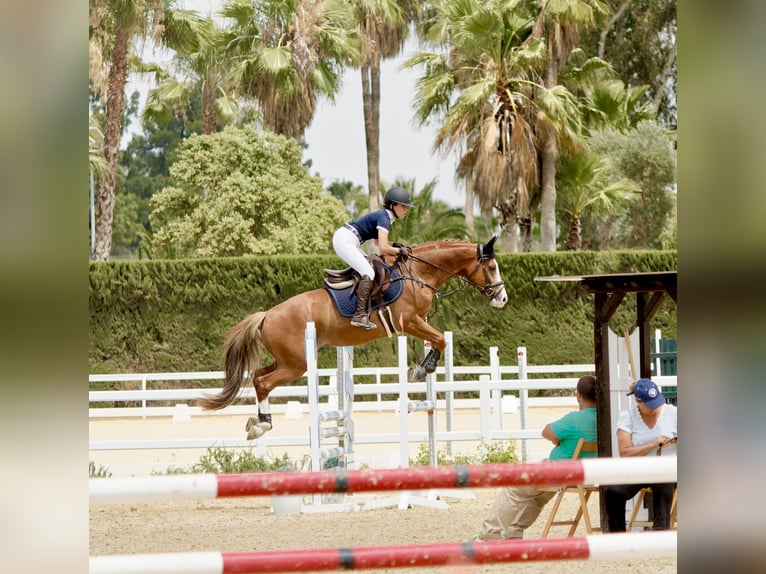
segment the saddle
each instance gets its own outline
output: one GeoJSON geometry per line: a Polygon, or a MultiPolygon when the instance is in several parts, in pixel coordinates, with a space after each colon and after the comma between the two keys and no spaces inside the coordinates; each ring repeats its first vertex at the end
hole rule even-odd
{"type": "MultiPolygon", "coordinates": [[[[359,274],[350,267],[342,270],[324,269],[324,286],[341,315],[348,317],[353,317],[357,298],[356,292],[360,279],[359,274]]],[[[372,255],[368,258],[373,267],[375,274],[369,300],[370,304],[370,312],[376,309],[383,309],[399,298],[403,291],[401,276],[394,268],[388,265],[377,255],[372,255]]]]}
{"type": "MultiPolygon", "coordinates": [[[[343,270],[324,269],[324,282],[327,288],[334,290],[344,290],[351,287],[350,293],[355,293],[361,277],[351,266],[343,270]]],[[[368,257],[374,271],[374,276],[372,289],[370,295],[371,300],[377,295],[386,291],[390,288],[391,274],[391,268],[377,255],[373,254],[368,257]]]]}

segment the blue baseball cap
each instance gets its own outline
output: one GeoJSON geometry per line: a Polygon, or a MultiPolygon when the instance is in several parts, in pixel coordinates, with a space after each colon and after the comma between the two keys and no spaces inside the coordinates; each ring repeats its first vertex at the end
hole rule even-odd
{"type": "Polygon", "coordinates": [[[653,409],[658,407],[666,403],[666,400],[659,388],[651,379],[643,378],[636,381],[631,391],[626,394],[629,395],[634,395],[636,399],[644,403],[649,407],[653,409]]]}

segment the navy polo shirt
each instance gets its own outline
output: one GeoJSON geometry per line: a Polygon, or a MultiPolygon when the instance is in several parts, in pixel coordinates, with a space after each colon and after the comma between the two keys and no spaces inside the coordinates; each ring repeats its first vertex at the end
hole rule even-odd
{"type": "Polygon", "coordinates": [[[353,222],[350,223],[359,233],[363,242],[372,239],[378,239],[378,229],[382,228],[389,231],[395,215],[387,209],[382,209],[370,213],[353,222]]]}

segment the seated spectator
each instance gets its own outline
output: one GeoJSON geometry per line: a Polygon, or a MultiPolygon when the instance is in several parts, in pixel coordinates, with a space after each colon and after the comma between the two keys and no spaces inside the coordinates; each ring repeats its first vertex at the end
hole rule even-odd
{"type": "MultiPolygon", "coordinates": [[[[617,438],[620,457],[655,456],[662,453],[666,445],[675,445],[677,441],[677,409],[674,405],[666,404],[665,398],[656,384],[651,379],[643,378],[635,382],[628,395],[633,395],[636,405],[620,413],[617,425],[617,438]]],[[[651,488],[653,505],[653,530],[665,530],[669,528],[672,500],[676,483],[659,483],[655,484],[614,485],[606,486],[604,492],[609,532],[626,532],[626,502],[637,494],[643,488],[651,488]]]]}
{"type": "MultiPolygon", "coordinates": [[[[515,486],[503,488],[499,493],[479,532],[470,540],[477,541],[500,539],[522,538],[524,530],[536,520],[544,506],[556,492],[539,490],[537,486],[515,486]]],[[[587,374],[579,379],[577,385],[577,399],[580,410],[571,412],[544,427],[541,435],[554,444],[549,457],[551,461],[571,459],[580,439],[593,442],[597,441],[596,416],[596,378],[587,374]]],[[[598,453],[582,453],[580,457],[595,456],[598,453]]]]}

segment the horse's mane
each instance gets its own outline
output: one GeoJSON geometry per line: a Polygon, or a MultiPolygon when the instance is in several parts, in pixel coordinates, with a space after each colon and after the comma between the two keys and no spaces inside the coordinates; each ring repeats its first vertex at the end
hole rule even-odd
{"type": "Polygon", "coordinates": [[[412,245],[410,249],[418,249],[425,248],[441,244],[473,244],[469,241],[457,239],[441,239],[412,245]]]}

